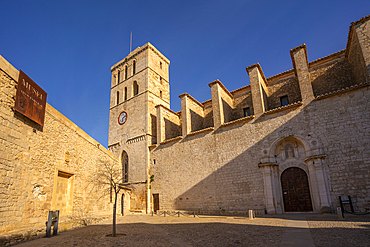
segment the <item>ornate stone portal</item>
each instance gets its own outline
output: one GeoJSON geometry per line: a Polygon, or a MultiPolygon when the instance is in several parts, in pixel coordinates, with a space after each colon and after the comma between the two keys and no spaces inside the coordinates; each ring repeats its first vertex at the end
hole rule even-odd
{"type": "Polygon", "coordinates": [[[304,138],[296,135],[291,135],[286,137],[282,137],[276,140],[271,146],[269,150],[264,150],[259,166],[263,172],[264,186],[264,197],[266,208],[268,214],[280,214],[286,211],[283,200],[283,193],[281,177],[282,173],[288,168],[295,167],[302,169],[307,174],[310,194],[313,210],[314,212],[321,213],[321,209],[328,207],[332,208],[332,203],[329,195],[330,190],[329,185],[327,169],[324,162],[326,156],[323,151],[323,148],[319,145],[317,140],[309,142],[304,138]]]}

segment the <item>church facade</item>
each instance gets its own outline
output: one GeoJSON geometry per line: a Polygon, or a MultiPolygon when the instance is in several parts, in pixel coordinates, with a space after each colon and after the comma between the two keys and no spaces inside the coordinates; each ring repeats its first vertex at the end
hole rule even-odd
{"type": "Polygon", "coordinates": [[[339,205],[339,196],[351,196],[355,211],[361,212],[370,210],[370,89],[370,15],[351,24],[346,49],[308,63],[306,45],[301,45],[289,51],[294,68],[266,79],[260,64],[251,65],[246,68],[251,84],[230,92],[219,79],[209,83],[212,99],[200,103],[187,93],[181,94],[181,111],[175,112],[170,109],[169,78],[169,60],[149,43],[132,51],[129,55],[111,68],[112,75],[108,149],[119,158],[125,176],[123,184],[130,188],[130,209],[148,213],[152,211],[186,211],[219,214],[245,214],[251,209],[261,214],[279,214],[287,212],[333,212],[339,205]]]}

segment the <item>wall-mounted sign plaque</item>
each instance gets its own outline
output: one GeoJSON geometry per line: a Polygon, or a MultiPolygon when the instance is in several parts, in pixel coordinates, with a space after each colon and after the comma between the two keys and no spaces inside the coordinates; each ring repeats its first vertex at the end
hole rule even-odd
{"type": "Polygon", "coordinates": [[[16,95],[15,104],[14,109],[25,116],[44,127],[44,122],[46,102],[47,93],[41,88],[21,70],[19,72],[19,76],[16,95]]]}
{"type": "Polygon", "coordinates": [[[127,121],[127,113],[124,111],[120,113],[118,118],[118,122],[121,126],[122,125],[127,121]]]}

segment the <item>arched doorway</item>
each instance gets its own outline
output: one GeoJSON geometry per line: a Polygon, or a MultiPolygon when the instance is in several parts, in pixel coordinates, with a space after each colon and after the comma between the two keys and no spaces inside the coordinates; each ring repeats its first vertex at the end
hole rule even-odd
{"type": "Polygon", "coordinates": [[[283,195],[284,206],[285,212],[305,212],[313,210],[312,205],[307,175],[305,171],[297,167],[290,167],[283,172],[281,176],[281,180],[283,195]]]}

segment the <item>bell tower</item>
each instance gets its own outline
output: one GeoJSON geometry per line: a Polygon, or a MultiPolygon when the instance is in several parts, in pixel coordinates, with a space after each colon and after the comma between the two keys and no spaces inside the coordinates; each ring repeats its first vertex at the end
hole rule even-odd
{"type": "Polygon", "coordinates": [[[130,210],[141,210],[148,213],[150,209],[150,199],[149,186],[144,181],[148,181],[150,161],[149,152],[149,146],[157,143],[156,132],[156,105],[163,105],[170,108],[169,83],[169,67],[170,61],[164,56],[151,44],[148,43],[143,46],[137,48],[126,57],[111,67],[111,87],[110,104],[108,149],[120,159],[122,164],[123,182],[130,182],[136,184],[128,185],[132,190],[130,202],[130,210]]]}

